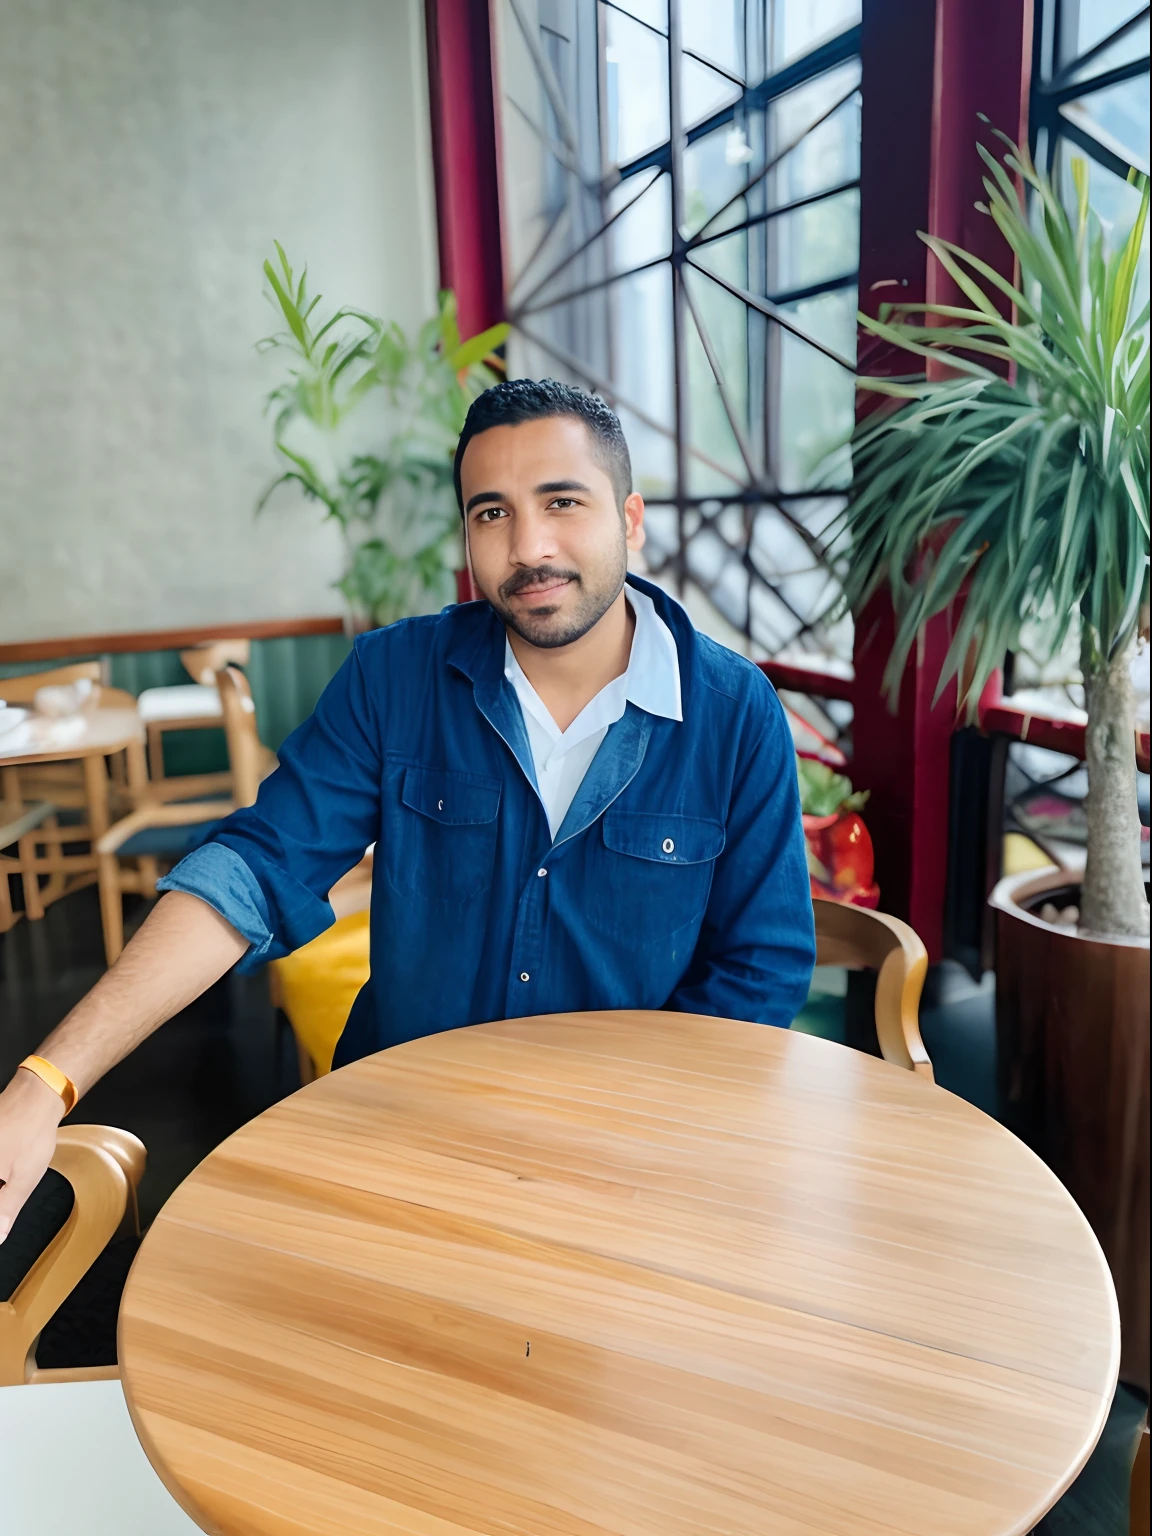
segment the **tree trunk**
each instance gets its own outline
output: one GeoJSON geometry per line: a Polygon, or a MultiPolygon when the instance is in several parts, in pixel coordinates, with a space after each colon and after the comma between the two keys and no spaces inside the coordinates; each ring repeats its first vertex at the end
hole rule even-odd
{"type": "Polygon", "coordinates": [[[1087,862],[1082,891],[1080,932],[1098,935],[1148,936],[1149,911],[1140,856],[1140,827],[1137,807],[1133,693],[1129,669],[1131,650],[1127,649],[1112,659],[1084,669],[1087,714],[1086,751],[1089,787],[1087,801],[1087,862]]]}

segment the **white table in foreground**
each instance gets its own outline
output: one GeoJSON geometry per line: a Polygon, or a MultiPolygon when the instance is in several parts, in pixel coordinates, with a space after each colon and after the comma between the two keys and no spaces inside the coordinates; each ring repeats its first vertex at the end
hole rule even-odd
{"type": "Polygon", "coordinates": [[[126,1397],[145,1448],[164,1481],[207,1531],[250,1536],[608,1536],[1011,1536],[1028,1531],[1082,1467],[1103,1426],[1117,1377],[1118,1321],[1110,1277],[1090,1228],[1050,1172],[1018,1141],[967,1103],[895,1067],[817,1039],[754,1025],[668,1013],[608,1013],[517,1020],[439,1034],[369,1058],[303,1089],[229,1138],[179,1188],[151,1229],[126,1286],[119,1354],[126,1397]]]}

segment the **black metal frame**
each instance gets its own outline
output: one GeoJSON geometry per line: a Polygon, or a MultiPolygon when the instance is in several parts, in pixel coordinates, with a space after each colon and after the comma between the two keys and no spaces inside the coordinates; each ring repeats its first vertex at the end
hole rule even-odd
{"type": "Polygon", "coordinates": [[[1134,169],[1148,170],[1148,166],[1138,166],[1062,111],[1068,103],[1120,83],[1149,74],[1149,57],[1145,55],[1098,74],[1074,80],[1073,78],[1149,17],[1150,9],[1147,5],[1084,53],[1060,64],[1060,43],[1070,0],[1040,0],[1034,36],[1033,72],[1030,102],[1030,142],[1033,155],[1041,154],[1044,170],[1052,174],[1059,141],[1063,137],[1123,180],[1134,169]]]}
{"type": "MultiPolygon", "coordinates": [[[[858,95],[856,83],[791,141],[765,158],[752,177],[695,231],[685,234],[685,154],[691,146],[722,127],[744,121],[788,92],[859,56],[861,27],[853,27],[752,86],[706,60],[699,60],[741,88],[740,98],[690,127],[684,125],[679,66],[683,49],[680,0],[668,0],[668,141],[594,179],[557,80],[521,0],[506,0],[540,78],[554,132],[536,122],[514,101],[513,107],[565,169],[571,198],[599,199],[600,217],[594,228],[542,272],[537,269],[564,210],[555,208],[537,245],[512,284],[507,315],[523,336],[574,376],[674,443],[675,467],[673,495],[648,498],[650,505],[676,509],[676,548],[655,570],[672,573],[682,593],[689,579],[715,601],[715,594],[688,563],[692,540],[706,530],[724,543],[726,568],[738,560],[749,581],[741,629],[754,641],[752,589],[757,582],[769,589],[797,623],[791,643],[819,651],[818,628],[825,614],[801,614],[752,558],[753,525],[759,513],[781,518],[804,542],[816,565],[835,575],[823,541],[790,509],[798,504],[827,501],[836,492],[780,489],[770,478],[771,404],[765,393],[761,444],[751,442],[720,357],[686,278],[689,268],[854,375],[855,363],[803,329],[783,306],[856,285],[856,270],[768,295],[751,292],[701,264],[696,255],[713,241],[764,225],[797,209],[841,195],[860,185],[856,177],[783,205],[753,210],[739,223],[718,228],[737,203],[748,196],[803,139],[858,95]],[[668,264],[671,273],[672,315],[673,418],[670,426],[622,395],[609,376],[540,330],[535,317],[651,268],[668,264]],[[555,283],[663,176],[670,177],[671,253],[555,291],[555,283]],[[743,465],[743,480],[689,439],[688,326],[696,330],[743,465]],[[692,459],[721,473],[728,487],[712,495],[693,495],[688,472],[692,459]],[[743,537],[734,543],[720,527],[720,513],[733,506],[742,509],[743,537]],[[609,214],[605,199],[637,177],[642,191],[609,214]]],[[[641,26],[648,25],[611,0],[601,2],[641,26]]]]}

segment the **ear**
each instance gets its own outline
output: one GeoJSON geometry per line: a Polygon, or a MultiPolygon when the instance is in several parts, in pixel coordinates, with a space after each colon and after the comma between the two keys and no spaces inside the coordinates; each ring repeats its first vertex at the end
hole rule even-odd
{"type": "Polygon", "coordinates": [[[633,492],[626,499],[623,506],[623,511],[626,533],[626,547],[638,551],[643,548],[646,538],[644,523],[645,506],[642,496],[638,493],[633,492]]]}

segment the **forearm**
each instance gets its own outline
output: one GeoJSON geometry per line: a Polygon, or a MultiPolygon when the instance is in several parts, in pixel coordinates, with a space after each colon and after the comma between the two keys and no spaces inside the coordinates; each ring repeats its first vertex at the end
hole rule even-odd
{"type": "Polygon", "coordinates": [[[38,1053],[70,1077],[81,1095],[155,1030],[219,979],[245,952],[249,944],[220,914],[199,898],[179,892],[165,894],[115,963],[40,1046],[38,1053]]]}
{"type": "MultiPolygon", "coordinates": [[[[70,1077],[80,1095],[165,1021],[198,996],[242,956],[249,943],[207,903],[187,893],[173,892],[163,897],[115,964],[40,1046],[38,1053],[70,1077]]],[[[4,1241],[16,1215],[41,1178],[54,1152],[57,1127],[64,1111],[64,1100],[30,1070],[18,1069],[0,1096],[0,1242],[4,1241]]]]}

